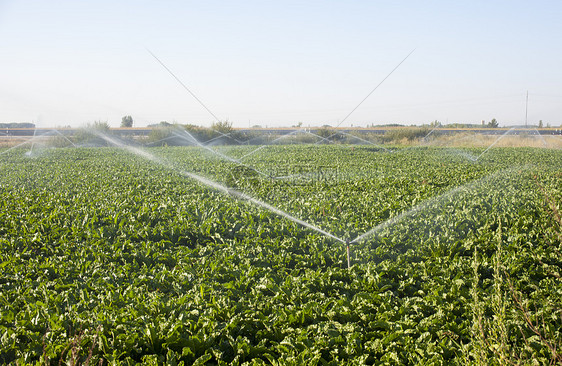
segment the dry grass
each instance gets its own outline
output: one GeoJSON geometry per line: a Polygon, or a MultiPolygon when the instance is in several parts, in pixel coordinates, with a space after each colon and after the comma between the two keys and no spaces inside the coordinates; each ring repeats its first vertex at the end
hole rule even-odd
{"type": "Polygon", "coordinates": [[[437,136],[422,144],[429,146],[452,147],[465,147],[486,148],[495,143],[494,147],[528,147],[539,148],[562,149],[562,136],[554,135],[507,135],[503,137],[496,135],[486,135],[467,132],[458,134],[437,136]]]}

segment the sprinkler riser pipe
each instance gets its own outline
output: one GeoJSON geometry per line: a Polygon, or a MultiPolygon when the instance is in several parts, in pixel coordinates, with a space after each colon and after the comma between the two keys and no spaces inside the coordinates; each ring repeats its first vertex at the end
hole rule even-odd
{"type": "Polygon", "coordinates": [[[346,247],[347,257],[347,261],[348,269],[350,269],[350,244],[349,240],[350,239],[346,240],[346,247]]]}

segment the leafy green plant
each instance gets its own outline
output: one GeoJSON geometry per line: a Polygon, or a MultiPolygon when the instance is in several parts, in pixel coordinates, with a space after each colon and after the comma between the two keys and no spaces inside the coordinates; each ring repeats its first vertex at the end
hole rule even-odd
{"type": "MultiPolygon", "coordinates": [[[[116,148],[54,149],[33,159],[14,148],[0,159],[0,363],[25,364],[55,363],[168,364],[495,364],[534,360],[547,364],[555,361],[562,323],[558,311],[561,301],[559,225],[537,182],[545,189],[558,211],[561,195],[559,182],[562,159],[559,150],[498,148],[475,163],[436,148],[402,149],[390,154],[368,146],[314,145],[272,146],[246,158],[247,165],[269,174],[262,175],[215,156],[198,147],[154,147],[149,152],[170,164],[158,164],[116,148]],[[181,171],[193,171],[211,180],[235,187],[341,237],[353,239],[375,227],[372,236],[352,245],[352,266],[348,271],[344,246],[252,204],[209,189],[185,177],[181,171]],[[295,185],[271,178],[276,172],[305,165],[309,167],[295,185]],[[338,172],[328,180],[308,179],[318,167],[338,172]]],[[[253,150],[254,146],[217,147],[218,152],[240,157],[253,150]]]]}

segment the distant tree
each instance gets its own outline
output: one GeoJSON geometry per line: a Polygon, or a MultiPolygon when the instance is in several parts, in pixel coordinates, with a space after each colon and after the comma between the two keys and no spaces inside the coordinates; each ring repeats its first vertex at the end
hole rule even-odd
{"type": "Polygon", "coordinates": [[[218,132],[225,134],[231,133],[233,129],[232,127],[232,123],[227,120],[223,121],[221,121],[213,122],[211,129],[218,132]]]}
{"type": "Polygon", "coordinates": [[[334,130],[329,127],[329,125],[324,125],[324,126],[316,130],[316,134],[324,138],[328,138],[329,137],[334,136],[335,133],[334,130]]]}
{"type": "Polygon", "coordinates": [[[92,130],[100,131],[105,133],[109,132],[110,128],[110,127],[107,121],[103,121],[97,120],[99,121],[94,121],[92,124],[88,123],[86,128],[92,130]]]}
{"type": "Polygon", "coordinates": [[[495,118],[494,118],[488,123],[488,127],[492,128],[496,128],[500,125],[499,124],[495,118]]]}
{"type": "Polygon", "coordinates": [[[87,123],[87,125],[77,131],[74,135],[72,139],[75,143],[83,144],[91,146],[108,146],[109,143],[105,137],[111,135],[110,127],[107,121],[101,121],[99,120],[92,123],[87,123]]]}
{"type": "Polygon", "coordinates": [[[539,125],[538,126],[539,128],[543,128],[543,121],[541,120],[539,120],[539,125]]]}
{"type": "Polygon", "coordinates": [[[437,121],[439,120],[434,120],[434,121],[430,123],[430,127],[435,127],[433,128],[439,127],[441,126],[441,122],[437,121]]]}
{"type": "Polygon", "coordinates": [[[19,123],[15,122],[13,123],[0,123],[0,128],[34,128],[36,127],[34,123],[19,123]]]}
{"type": "Polygon", "coordinates": [[[127,116],[123,116],[122,119],[121,123],[121,127],[129,127],[129,128],[133,126],[133,118],[129,115],[127,116]]]}

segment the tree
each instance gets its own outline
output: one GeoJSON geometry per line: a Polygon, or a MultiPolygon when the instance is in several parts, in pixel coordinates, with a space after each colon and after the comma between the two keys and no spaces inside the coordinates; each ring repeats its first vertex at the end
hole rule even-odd
{"type": "Polygon", "coordinates": [[[0,123],[0,128],[34,128],[36,127],[34,123],[0,123]]]}
{"type": "Polygon", "coordinates": [[[132,127],[133,125],[133,118],[129,115],[130,116],[126,116],[122,117],[121,126],[122,127],[132,127]]]}
{"type": "Polygon", "coordinates": [[[86,128],[89,130],[93,130],[98,131],[104,133],[108,133],[110,129],[110,127],[107,121],[103,121],[99,120],[98,121],[94,121],[92,124],[88,123],[86,128]]]}
{"type": "Polygon", "coordinates": [[[220,133],[224,134],[228,134],[232,132],[233,130],[232,123],[227,120],[225,121],[221,121],[213,122],[211,129],[220,133]]]}
{"type": "Polygon", "coordinates": [[[539,120],[539,125],[538,126],[539,128],[543,128],[543,121],[541,120],[539,120]]]}
{"type": "Polygon", "coordinates": [[[500,125],[499,124],[495,118],[494,118],[488,123],[488,127],[492,128],[496,128],[500,125]]]}

